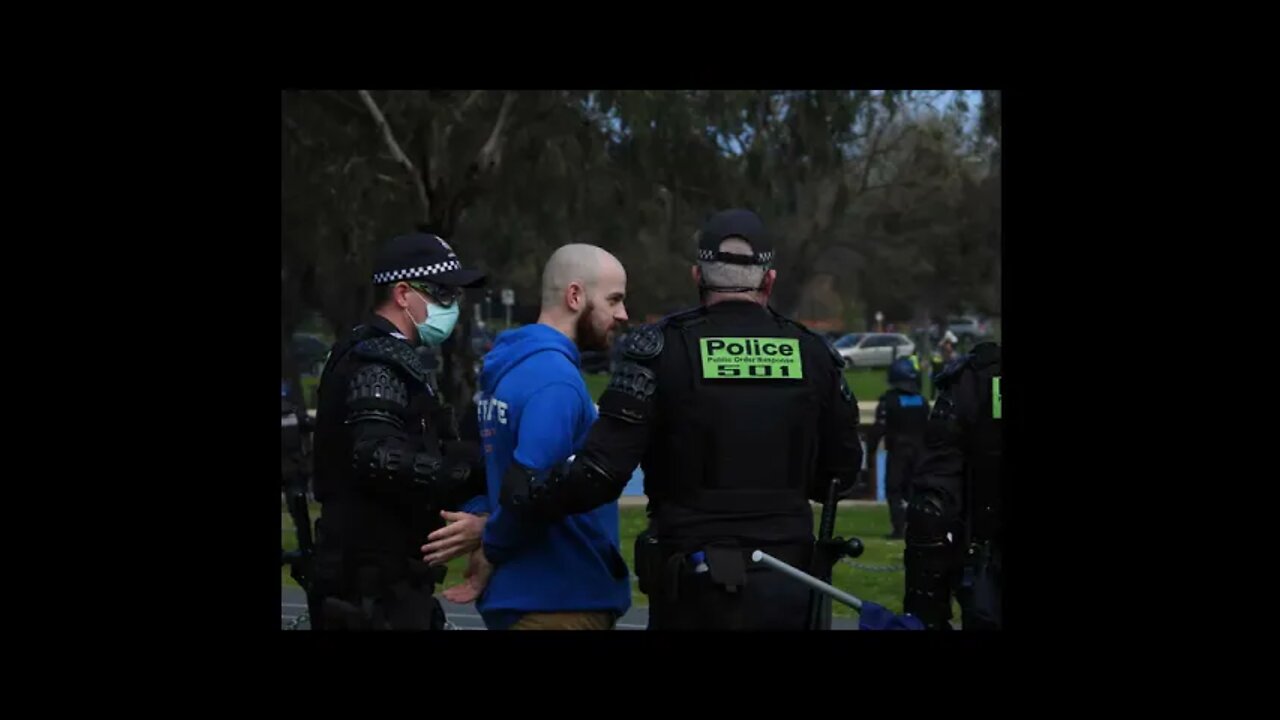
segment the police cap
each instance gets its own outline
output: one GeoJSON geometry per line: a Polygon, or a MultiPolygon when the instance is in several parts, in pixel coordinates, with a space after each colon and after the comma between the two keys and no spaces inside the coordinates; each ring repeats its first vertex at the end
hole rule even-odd
{"type": "Polygon", "coordinates": [[[705,223],[699,234],[698,243],[698,260],[708,262],[723,262],[745,265],[770,265],[773,258],[773,242],[762,221],[756,213],[746,209],[728,209],[715,214],[705,223]],[[720,252],[719,248],[722,241],[731,237],[738,237],[748,242],[752,247],[753,255],[720,252]]]}
{"type": "Polygon", "coordinates": [[[421,280],[449,287],[478,287],[485,283],[485,274],[473,269],[464,269],[451,247],[441,238],[434,234],[418,232],[393,238],[381,248],[373,269],[373,284],[378,285],[400,281],[421,280]]]}

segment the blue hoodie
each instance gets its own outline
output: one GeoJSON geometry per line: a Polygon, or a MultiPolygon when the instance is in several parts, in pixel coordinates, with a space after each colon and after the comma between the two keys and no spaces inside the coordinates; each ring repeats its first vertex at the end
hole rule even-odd
{"type": "Polygon", "coordinates": [[[611,611],[620,616],[629,609],[631,600],[630,577],[619,550],[619,510],[616,502],[551,523],[522,518],[501,508],[498,501],[502,480],[514,458],[527,467],[544,474],[581,449],[597,413],[579,369],[580,355],[570,338],[547,325],[535,324],[502,333],[484,360],[477,406],[485,457],[488,495],[468,502],[464,509],[471,512],[491,511],[483,536],[484,552],[495,568],[489,584],[475,604],[489,629],[504,629],[528,612],[611,611]]]}

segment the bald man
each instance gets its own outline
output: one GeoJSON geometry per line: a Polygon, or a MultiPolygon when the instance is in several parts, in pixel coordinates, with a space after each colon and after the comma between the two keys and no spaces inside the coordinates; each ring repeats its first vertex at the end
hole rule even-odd
{"type": "Polygon", "coordinates": [[[580,449],[598,413],[580,372],[580,350],[608,350],[616,327],[627,320],[625,305],[626,274],[620,262],[608,252],[593,245],[571,244],[555,250],[544,268],[539,323],[502,333],[483,361],[478,409],[488,482],[487,508],[470,505],[471,512],[489,511],[481,549],[472,553],[465,582],[443,593],[451,602],[474,602],[489,629],[610,629],[629,608],[631,599],[629,572],[620,552],[618,503],[614,502],[554,521],[525,518],[498,505],[503,476],[510,472],[544,476],[580,449]]]}

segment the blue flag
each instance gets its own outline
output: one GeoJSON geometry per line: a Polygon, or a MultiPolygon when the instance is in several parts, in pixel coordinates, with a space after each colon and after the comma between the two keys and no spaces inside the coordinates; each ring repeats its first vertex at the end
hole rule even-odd
{"type": "Polygon", "coordinates": [[[911,615],[898,615],[881,605],[864,600],[860,611],[859,630],[925,630],[924,624],[919,619],[911,615]]]}

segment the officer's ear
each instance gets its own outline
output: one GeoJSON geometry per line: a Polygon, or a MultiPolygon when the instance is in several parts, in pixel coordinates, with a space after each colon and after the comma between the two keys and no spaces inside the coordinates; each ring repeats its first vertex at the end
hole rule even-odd
{"type": "Polygon", "coordinates": [[[409,303],[408,296],[412,292],[412,288],[405,282],[397,282],[392,290],[391,297],[398,307],[403,308],[407,308],[409,303]]]}
{"type": "Polygon", "coordinates": [[[695,264],[696,265],[691,266],[691,275],[696,285],[701,285],[701,274],[699,266],[695,264]]]}
{"type": "Polygon", "coordinates": [[[777,271],[774,269],[769,269],[764,276],[761,286],[761,293],[767,298],[771,294],[777,275],[777,271]]]}

